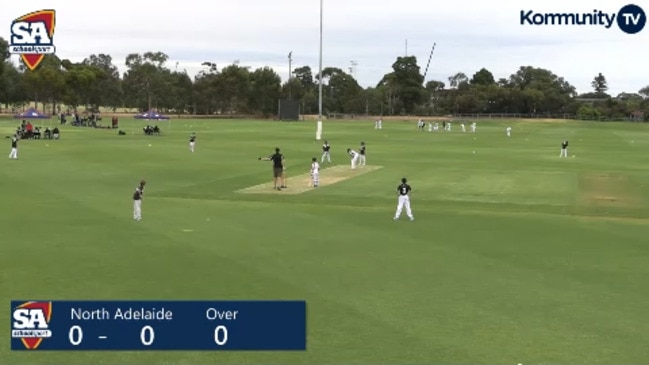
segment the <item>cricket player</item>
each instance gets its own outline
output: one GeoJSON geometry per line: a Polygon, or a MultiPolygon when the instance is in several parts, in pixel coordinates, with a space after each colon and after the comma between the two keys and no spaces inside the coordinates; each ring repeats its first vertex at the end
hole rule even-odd
{"type": "Polygon", "coordinates": [[[451,131],[452,129],[452,123],[449,121],[446,126],[447,130],[447,131],[451,131]]]}
{"type": "Polygon", "coordinates": [[[319,185],[319,172],[320,166],[318,162],[316,157],[312,158],[311,171],[310,170],[311,178],[311,184],[312,186],[317,188],[319,185]]]}
{"type": "Polygon", "coordinates": [[[461,126],[462,132],[466,132],[466,128],[464,123],[462,123],[461,126]]]}
{"type": "Polygon", "coordinates": [[[476,122],[473,122],[471,125],[471,129],[472,133],[475,133],[476,131],[476,126],[477,128],[476,122]]]}
{"type": "Polygon", "coordinates": [[[506,131],[507,137],[511,137],[511,133],[512,129],[511,126],[508,126],[506,129],[506,131]]]}
{"type": "Polygon", "coordinates": [[[146,184],[146,180],[141,180],[139,185],[135,190],[133,197],[134,206],[133,207],[133,216],[134,220],[139,221],[142,219],[142,214],[141,210],[143,194],[144,192],[144,188],[146,184]]]}
{"type": "Polygon", "coordinates": [[[411,186],[407,183],[407,179],[405,177],[401,179],[401,183],[396,189],[398,196],[398,206],[395,215],[393,219],[398,220],[404,208],[405,208],[407,215],[412,222],[414,218],[411,210],[410,203],[410,194],[412,190],[411,186]]]}
{"type": "Polygon", "coordinates": [[[568,141],[566,140],[564,140],[561,144],[560,158],[563,157],[568,157],[568,141]]]}
{"type": "Polygon", "coordinates": [[[377,129],[380,129],[378,130],[382,129],[382,119],[379,119],[377,122],[377,129]]]}
{"type": "Polygon", "coordinates": [[[439,129],[439,124],[437,121],[434,125],[433,129],[435,130],[433,131],[438,131],[439,129]]]}
{"type": "Polygon", "coordinates": [[[431,132],[433,131],[433,126],[432,122],[428,122],[428,131],[431,132]]]}
{"type": "Polygon", "coordinates": [[[419,130],[424,131],[425,126],[425,122],[421,119],[419,119],[418,122],[418,128],[419,130]]]}
{"type": "Polygon", "coordinates": [[[191,152],[194,152],[195,150],[196,137],[195,133],[193,133],[190,135],[189,144],[189,148],[191,152]]]}
{"type": "Polygon", "coordinates": [[[11,140],[11,150],[9,155],[9,159],[18,159],[18,148],[17,146],[18,142],[18,138],[17,134],[14,134],[11,140]]]}
{"type": "Polygon", "coordinates": [[[322,152],[321,162],[324,163],[326,158],[328,163],[331,163],[330,152],[330,146],[328,142],[329,141],[325,141],[322,147],[322,152]]]}
{"type": "Polygon", "coordinates": [[[348,148],[347,151],[347,152],[351,158],[351,169],[356,169],[359,160],[359,156],[358,152],[348,148]]]}
{"type": "Polygon", "coordinates": [[[268,157],[259,157],[258,160],[269,161],[273,161],[273,179],[274,185],[273,189],[276,190],[281,191],[282,188],[286,188],[286,178],[284,160],[284,155],[280,153],[280,149],[281,148],[277,147],[274,154],[268,157]]]}
{"type": "Polygon", "coordinates": [[[361,142],[360,145],[360,155],[359,157],[360,165],[364,166],[366,163],[366,146],[364,142],[361,142]]]}

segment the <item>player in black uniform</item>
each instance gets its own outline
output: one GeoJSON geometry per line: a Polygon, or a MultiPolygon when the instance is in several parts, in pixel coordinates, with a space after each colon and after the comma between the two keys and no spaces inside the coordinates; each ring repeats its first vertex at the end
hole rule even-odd
{"type": "Polygon", "coordinates": [[[359,164],[363,167],[366,163],[366,146],[364,142],[362,142],[361,141],[359,150],[360,156],[360,160],[359,164]]]}
{"type": "Polygon", "coordinates": [[[414,218],[411,210],[410,203],[410,194],[412,190],[411,186],[407,183],[407,179],[405,177],[401,179],[401,183],[396,189],[398,196],[398,206],[395,215],[393,219],[398,220],[401,214],[404,207],[407,215],[412,222],[414,218]]]}
{"type": "Polygon", "coordinates": [[[274,162],[273,163],[274,190],[281,190],[282,188],[286,188],[285,176],[284,171],[285,170],[284,163],[284,156],[280,153],[280,149],[276,148],[274,154],[268,157],[259,157],[259,160],[270,161],[274,162]]]}
{"type": "Polygon", "coordinates": [[[568,142],[569,141],[565,140],[561,143],[561,147],[560,158],[563,157],[568,157],[568,142]]]}
{"type": "Polygon", "coordinates": [[[321,163],[324,163],[326,157],[327,161],[327,162],[331,163],[330,152],[330,147],[331,147],[328,142],[329,141],[325,141],[322,147],[322,148],[323,153],[321,159],[321,163]]]}
{"type": "Polygon", "coordinates": [[[9,155],[9,159],[17,159],[18,157],[17,153],[18,135],[16,134],[12,136],[11,143],[11,150],[9,155]]]}

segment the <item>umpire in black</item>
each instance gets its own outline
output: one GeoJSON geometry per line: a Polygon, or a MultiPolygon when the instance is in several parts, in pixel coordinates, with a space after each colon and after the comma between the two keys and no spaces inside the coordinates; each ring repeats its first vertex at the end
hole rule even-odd
{"type": "Polygon", "coordinates": [[[273,171],[274,185],[273,190],[281,190],[282,188],[286,188],[285,181],[283,181],[285,165],[284,167],[284,156],[280,152],[280,147],[275,148],[275,153],[268,157],[259,157],[259,160],[269,161],[273,161],[273,171]]]}

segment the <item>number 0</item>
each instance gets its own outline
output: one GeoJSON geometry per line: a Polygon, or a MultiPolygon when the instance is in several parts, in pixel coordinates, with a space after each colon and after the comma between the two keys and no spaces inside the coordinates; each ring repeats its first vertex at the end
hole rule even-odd
{"type": "Polygon", "coordinates": [[[152,327],[147,325],[142,328],[140,336],[141,342],[144,346],[149,346],[153,343],[155,336],[154,331],[152,327]]]}
{"type": "Polygon", "coordinates": [[[75,325],[70,328],[69,333],[69,339],[70,343],[74,346],[78,346],[82,341],[83,337],[83,333],[81,327],[77,325],[75,325]]]}
{"type": "Polygon", "coordinates": [[[227,328],[224,326],[220,325],[215,328],[214,335],[214,339],[216,344],[220,346],[221,346],[227,343],[228,339],[228,335],[227,328]]]}

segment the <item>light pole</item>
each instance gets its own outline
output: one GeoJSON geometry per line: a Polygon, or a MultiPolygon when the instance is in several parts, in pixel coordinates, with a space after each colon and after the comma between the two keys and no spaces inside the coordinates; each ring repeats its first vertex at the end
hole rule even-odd
{"type": "Polygon", "coordinates": [[[320,20],[319,43],[319,85],[318,108],[318,117],[316,135],[316,140],[320,140],[322,137],[323,128],[322,115],[322,101],[323,97],[322,95],[323,91],[322,76],[322,69],[323,31],[323,0],[320,0],[320,20]]]}
{"type": "Polygon", "coordinates": [[[288,55],[289,67],[288,84],[289,88],[288,99],[291,100],[292,88],[291,82],[292,78],[292,50],[288,55]]]}

